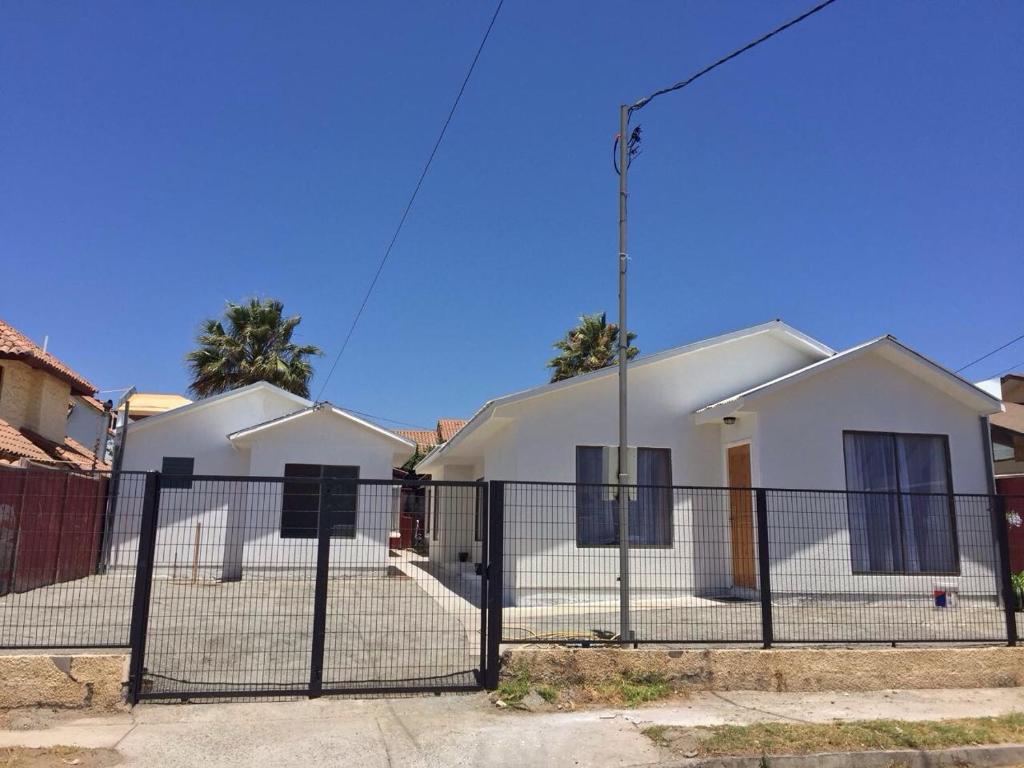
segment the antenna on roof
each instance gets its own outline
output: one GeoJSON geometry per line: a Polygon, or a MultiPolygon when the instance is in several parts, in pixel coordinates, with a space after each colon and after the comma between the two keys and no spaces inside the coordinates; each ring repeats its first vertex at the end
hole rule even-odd
{"type": "Polygon", "coordinates": [[[43,340],[42,349],[43,353],[47,352],[48,343],[48,339],[49,339],[48,335],[45,335],[43,340]]]}

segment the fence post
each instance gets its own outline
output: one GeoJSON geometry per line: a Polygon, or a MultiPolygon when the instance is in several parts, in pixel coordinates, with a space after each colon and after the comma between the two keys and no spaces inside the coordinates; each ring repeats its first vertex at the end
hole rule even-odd
{"type": "Polygon", "coordinates": [[[128,687],[128,702],[134,706],[139,701],[145,669],[144,665],[156,540],[158,526],[160,487],[160,472],[146,472],[139,538],[130,629],[130,661],[128,687]]]}
{"type": "Polygon", "coordinates": [[[326,503],[330,492],[330,485],[328,479],[321,479],[319,487],[319,501],[317,523],[317,551],[311,655],[309,695],[313,699],[322,695],[326,624],[326,616],[330,547],[330,518],[326,512],[328,508],[326,503]]]}
{"type": "Polygon", "coordinates": [[[993,520],[998,550],[998,583],[1003,604],[1006,626],[1007,644],[1014,647],[1017,643],[1018,637],[1016,621],[1016,598],[1011,579],[1011,568],[1009,552],[1008,532],[1005,511],[1005,499],[1001,496],[997,495],[993,497],[993,520]]]}
{"type": "Polygon", "coordinates": [[[480,653],[478,682],[483,685],[488,666],[487,623],[489,604],[487,565],[489,561],[489,486],[485,483],[475,485],[475,492],[476,505],[475,513],[480,521],[475,520],[474,525],[479,527],[481,552],[479,565],[480,571],[480,653]]]}
{"type": "Polygon", "coordinates": [[[486,663],[484,671],[484,687],[489,690],[496,689],[499,681],[500,645],[502,637],[504,513],[505,481],[490,481],[489,486],[488,523],[488,549],[485,575],[487,582],[486,633],[486,663]]]}
{"type": "Polygon", "coordinates": [[[762,635],[763,645],[765,649],[771,648],[774,640],[773,618],[772,614],[769,533],[767,496],[765,488],[758,488],[755,492],[755,509],[757,532],[759,591],[761,607],[762,635]]]}

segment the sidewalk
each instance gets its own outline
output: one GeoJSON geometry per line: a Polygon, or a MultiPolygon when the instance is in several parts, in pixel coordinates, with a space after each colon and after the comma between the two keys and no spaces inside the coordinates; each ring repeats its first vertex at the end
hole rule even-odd
{"type": "Polygon", "coordinates": [[[1024,688],[897,691],[862,693],[774,693],[752,692],[704,693],[660,706],[637,709],[536,714],[495,709],[484,695],[357,700],[328,699],[281,702],[138,706],[133,712],[78,719],[54,718],[50,727],[0,731],[0,747],[67,745],[117,748],[127,768],[170,768],[200,766],[207,768],[347,766],[366,768],[488,765],[492,768],[560,765],[597,768],[652,765],[669,758],[639,731],[650,724],[690,726],[763,722],[827,722],[832,720],[891,718],[922,720],[998,715],[1024,710],[1024,688]]]}

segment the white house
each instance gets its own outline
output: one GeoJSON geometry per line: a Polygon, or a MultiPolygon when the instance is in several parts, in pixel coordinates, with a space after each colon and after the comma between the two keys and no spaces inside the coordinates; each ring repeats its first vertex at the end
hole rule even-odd
{"type": "MultiPolygon", "coordinates": [[[[207,577],[238,578],[244,568],[313,567],[316,562],[316,523],[320,502],[318,486],[300,478],[337,478],[336,494],[325,501],[332,516],[331,564],[381,568],[386,564],[388,536],[394,525],[398,491],[389,484],[393,467],[400,465],[416,450],[413,442],[326,403],[315,404],[263,381],[156,415],[129,425],[122,466],[126,473],[157,470],[162,473],[156,567],[188,575],[195,564],[207,577]],[[352,479],[385,481],[382,485],[345,483],[352,479]]],[[[141,511],[141,485],[137,476],[126,475],[120,484],[111,554],[113,566],[133,563],[141,511]]]]}
{"type": "MultiPolygon", "coordinates": [[[[757,587],[756,542],[752,494],[726,488],[821,489],[832,493],[768,491],[773,592],[798,594],[825,591],[865,594],[902,592],[929,595],[938,581],[971,594],[995,595],[993,528],[988,500],[950,495],[991,493],[987,417],[1001,410],[1000,401],[887,335],[839,353],[778,320],[637,359],[629,364],[630,475],[643,486],[677,486],[673,491],[639,487],[629,499],[634,589],[653,592],[685,590],[699,595],[744,595],[757,587]],[[844,491],[901,491],[905,493],[847,495],[844,491]],[[947,495],[911,498],[909,491],[947,495]]],[[[488,401],[453,439],[432,451],[416,468],[436,479],[616,483],[618,438],[616,369],[610,368],[488,401]]],[[[513,485],[505,497],[505,603],[533,605],[555,586],[615,594],[618,560],[615,489],[569,485],[513,485]]],[[[431,559],[449,564],[463,551],[478,561],[481,549],[464,517],[475,513],[464,505],[440,504],[431,517],[431,559]]]]}

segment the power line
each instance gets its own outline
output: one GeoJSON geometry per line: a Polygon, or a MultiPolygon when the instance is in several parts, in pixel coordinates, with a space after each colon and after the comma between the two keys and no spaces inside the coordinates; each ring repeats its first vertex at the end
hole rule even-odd
{"type": "Polygon", "coordinates": [[[366,418],[398,425],[414,429],[428,431],[434,431],[433,428],[423,426],[399,420],[382,417],[344,406],[336,406],[347,412],[361,416],[366,418]]]}
{"type": "Polygon", "coordinates": [[[999,352],[1016,343],[1024,339],[1024,334],[1021,335],[985,354],[973,361],[963,366],[954,372],[959,373],[969,368],[999,352]]]}
{"type": "Polygon", "coordinates": [[[656,91],[632,104],[629,108],[630,113],[641,109],[656,97],[684,88],[703,76],[720,66],[824,9],[837,0],[825,0],[807,11],[744,46],[721,58],[690,76],[670,86],[656,91]]]}
{"type": "Polygon", "coordinates": [[[336,357],[321,387],[317,400],[321,398],[326,387],[337,366],[340,359],[347,347],[355,329],[395,244],[450,124],[503,5],[504,0],[499,0],[488,26],[484,34],[436,141],[401,216],[393,235],[384,253],[336,357]]]}

